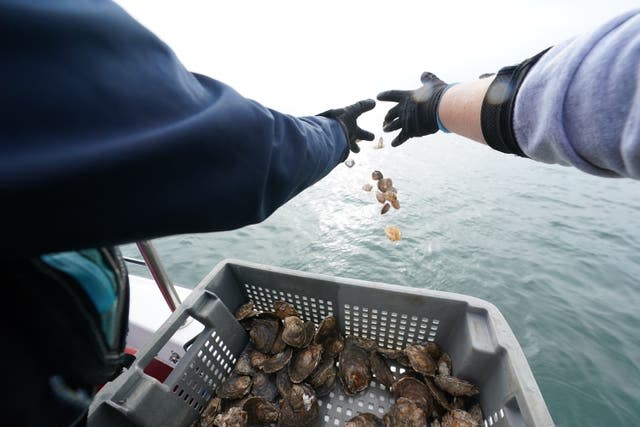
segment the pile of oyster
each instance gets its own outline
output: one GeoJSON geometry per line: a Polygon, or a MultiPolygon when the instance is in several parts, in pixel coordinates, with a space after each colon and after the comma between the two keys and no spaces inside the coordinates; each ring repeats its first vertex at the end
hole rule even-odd
{"type": "MultiPolygon", "coordinates": [[[[381,209],[381,214],[387,213],[392,206],[396,209],[400,209],[400,204],[397,195],[397,189],[393,185],[391,178],[385,178],[379,170],[373,171],[371,176],[372,180],[377,181],[377,187],[379,191],[376,192],[376,200],[383,205],[381,209]]],[[[366,184],[362,187],[364,191],[371,191],[374,187],[370,184],[366,184]]]]}
{"type": "Polygon", "coordinates": [[[378,347],[374,340],[353,336],[343,337],[334,316],[327,317],[317,326],[311,321],[303,321],[295,307],[284,301],[275,301],[272,312],[259,312],[251,301],[237,309],[236,318],[249,331],[250,343],[238,359],[233,371],[217,389],[217,394],[192,427],[238,427],[275,425],[279,427],[318,426],[321,422],[318,398],[328,395],[334,388],[337,377],[346,395],[357,395],[367,389],[373,378],[390,389],[395,402],[382,418],[372,413],[360,413],[345,423],[350,427],[400,426],[411,427],[481,427],[483,417],[479,404],[472,404],[472,396],[478,395],[479,389],[469,382],[452,376],[451,358],[434,343],[413,344],[400,351],[378,347]],[[395,375],[389,365],[398,367],[395,375]]]}

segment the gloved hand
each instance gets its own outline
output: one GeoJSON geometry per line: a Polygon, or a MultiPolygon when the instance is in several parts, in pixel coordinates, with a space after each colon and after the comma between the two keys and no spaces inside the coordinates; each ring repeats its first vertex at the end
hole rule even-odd
{"type": "Polygon", "coordinates": [[[355,153],[361,151],[356,141],[361,140],[373,141],[374,137],[372,133],[359,128],[357,124],[357,118],[364,112],[372,110],[375,106],[375,101],[371,99],[366,99],[343,108],[329,110],[319,114],[321,116],[336,119],[340,122],[344,129],[346,134],[350,150],[355,153]]]}
{"type": "Polygon", "coordinates": [[[390,144],[395,147],[403,143],[410,138],[432,134],[439,130],[437,119],[437,109],[441,98],[444,92],[449,86],[432,73],[424,72],[421,77],[422,87],[415,90],[390,90],[378,94],[377,99],[381,101],[397,102],[398,104],[390,109],[383,120],[383,131],[388,132],[401,129],[400,133],[390,144]]]}

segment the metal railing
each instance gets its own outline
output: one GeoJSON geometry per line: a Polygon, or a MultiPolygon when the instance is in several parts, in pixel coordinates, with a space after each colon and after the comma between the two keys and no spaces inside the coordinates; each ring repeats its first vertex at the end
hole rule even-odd
{"type": "Polygon", "coordinates": [[[124,257],[125,261],[130,262],[134,264],[146,266],[150,272],[160,291],[171,311],[175,311],[181,302],[176,290],[161,262],[157,251],[150,241],[143,241],[136,242],[139,251],[144,260],[128,257],[124,257]]]}

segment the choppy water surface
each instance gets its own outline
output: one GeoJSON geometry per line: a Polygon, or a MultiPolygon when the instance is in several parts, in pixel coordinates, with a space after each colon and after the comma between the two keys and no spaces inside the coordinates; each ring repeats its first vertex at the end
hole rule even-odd
{"type": "MultiPolygon", "coordinates": [[[[401,148],[377,150],[364,146],[351,170],[340,164],[329,176],[288,203],[264,223],[229,232],[169,237],[156,242],[173,280],[192,288],[220,259],[235,258],[325,274],[469,294],[491,301],[501,310],[521,344],[555,422],[560,426],[640,425],[640,212],[640,182],[592,177],[570,168],[546,165],[497,153],[483,146],[446,135],[407,143],[401,148]],[[381,216],[373,194],[360,190],[374,168],[393,178],[403,208],[381,216]],[[388,242],[382,229],[391,223],[401,227],[404,239],[399,243],[388,242]]],[[[124,253],[135,254],[135,248],[127,246],[124,253]]]]}

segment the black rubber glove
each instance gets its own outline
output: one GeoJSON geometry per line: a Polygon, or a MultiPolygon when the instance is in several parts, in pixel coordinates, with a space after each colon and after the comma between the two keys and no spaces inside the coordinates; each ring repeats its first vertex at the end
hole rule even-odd
{"type": "Polygon", "coordinates": [[[437,116],[437,110],[441,97],[448,85],[433,74],[425,71],[421,77],[422,87],[415,90],[390,90],[378,94],[377,99],[381,101],[397,102],[398,104],[390,109],[384,119],[383,130],[389,132],[400,129],[400,133],[391,143],[393,147],[400,145],[410,138],[432,134],[438,131],[437,116]]]}
{"type": "Polygon", "coordinates": [[[341,123],[345,131],[350,150],[357,154],[360,150],[357,141],[362,140],[373,141],[374,137],[372,133],[359,128],[357,124],[357,118],[363,113],[372,110],[375,106],[375,101],[371,99],[366,99],[343,108],[329,110],[319,114],[319,116],[336,119],[341,123]]]}

